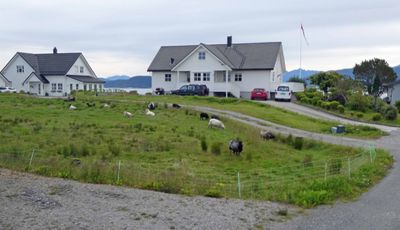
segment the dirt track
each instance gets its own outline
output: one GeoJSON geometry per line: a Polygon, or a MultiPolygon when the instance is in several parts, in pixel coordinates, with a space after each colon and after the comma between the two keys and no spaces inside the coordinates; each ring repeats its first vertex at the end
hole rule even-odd
{"type": "Polygon", "coordinates": [[[218,199],[202,197],[191,197],[113,186],[88,184],[55,178],[48,178],[0,169],[0,229],[232,229],[269,228],[288,217],[277,214],[279,210],[289,209],[289,215],[295,214],[299,210],[284,205],[271,202],[257,202],[227,199],[218,199]]]}

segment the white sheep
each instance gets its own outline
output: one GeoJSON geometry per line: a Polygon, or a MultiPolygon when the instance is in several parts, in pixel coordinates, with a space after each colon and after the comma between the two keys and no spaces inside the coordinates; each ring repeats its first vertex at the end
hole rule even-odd
{"type": "Polygon", "coordinates": [[[103,108],[109,108],[110,106],[110,104],[109,106],[106,102],[103,106],[103,108]]]}
{"type": "Polygon", "coordinates": [[[148,109],[146,109],[145,114],[148,116],[155,116],[155,113],[151,111],[148,109]]]}
{"type": "Polygon", "coordinates": [[[209,120],[208,128],[216,127],[218,128],[225,129],[225,127],[223,123],[220,120],[214,119],[213,118],[209,120]]]}
{"type": "Polygon", "coordinates": [[[123,115],[128,118],[132,118],[133,117],[132,113],[125,111],[124,110],[123,115]]]}
{"type": "Polygon", "coordinates": [[[71,104],[69,107],[69,110],[76,110],[78,108],[76,107],[71,104]]]}

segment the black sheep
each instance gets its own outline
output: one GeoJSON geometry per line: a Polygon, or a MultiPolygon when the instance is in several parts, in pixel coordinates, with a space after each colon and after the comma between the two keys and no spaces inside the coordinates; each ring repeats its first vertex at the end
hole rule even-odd
{"type": "Polygon", "coordinates": [[[152,102],[148,104],[147,108],[150,110],[155,110],[156,106],[153,102],[152,102]]]}
{"type": "Polygon", "coordinates": [[[209,119],[209,115],[206,113],[202,112],[201,114],[200,112],[200,119],[203,120],[208,120],[209,119]]]}
{"type": "Polygon", "coordinates": [[[211,115],[211,118],[213,119],[222,120],[218,117],[220,116],[215,115],[211,115]]]}
{"type": "Polygon", "coordinates": [[[260,136],[265,140],[274,139],[275,137],[275,136],[272,132],[264,130],[261,130],[260,132],[260,136]]]}
{"type": "Polygon", "coordinates": [[[173,109],[174,108],[177,108],[178,109],[182,107],[178,104],[174,104],[176,103],[172,104],[173,109]]]}
{"type": "Polygon", "coordinates": [[[236,155],[240,155],[240,154],[243,150],[243,145],[242,141],[238,140],[231,140],[229,143],[229,148],[230,152],[236,155]]]}

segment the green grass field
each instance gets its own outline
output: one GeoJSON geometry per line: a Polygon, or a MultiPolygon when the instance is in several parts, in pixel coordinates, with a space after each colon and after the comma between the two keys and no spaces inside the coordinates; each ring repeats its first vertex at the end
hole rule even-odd
{"type": "MultiPolygon", "coordinates": [[[[213,108],[233,111],[252,116],[286,126],[316,133],[331,134],[331,127],[338,125],[340,123],[316,119],[272,106],[247,100],[228,98],[229,99],[222,98],[208,97],[188,96],[184,97],[180,96],[139,96],[127,94],[118,94],[120,95],[108,96],[106,97],[113,100],[144,101],[152,101],[162,103],[166,102],[171,103],[175,103],[187,105],[192,105],[207,106],[213,108]]],[[[346,125],[347,132],[339,135],[342,135],[355,138],[368,139],[378,138],[388,134],[373,127],[366,126],[346,125]]],[[[86,98],[89,96],[80,95],[81,98],[86,98]]]]}
{"type": "MultiPolygon", "coordinates": [[[[392,162],[392,158],[386,152],[379,150],[376,161],[370,165],[368,158],[357,158],[364,150],[332,145],[293,137],[289,138],[277,135],[275,141],[264,141],[259,136],[259,130],[227,119],[223,119],[226,130],[207,128],[208,122],[199,120],[198,112],[185,109],[170,109],[163,103],[158,104],[155,117],[148,117],[143,114],[147,103],[134,101],[149,99],[134,97],[124,101],[120,98],[102,97],[78,97],[78,101],[73,103],[78,109],[74,111],[68,110],[69,103],[55,99],[38,99],[23,95],[0,95],[0,166],[13,169],[33,172],[44,175],[67,178],[94,183],[102,183],[123,185],[166,192],[217,197],[238,197],[236,182],[238,172],[242,183],[242,198],[273,200],[292,203],[306,207],[332,202],[337,199],[349,199],[355,197],[385,175],[392,162]],[[228,141],[234,138],[240,138],[244,143],[244,150],[241,156],[234,156],[228,152],[228,141]],[[343,159],[352,158],[361,160],[351,173],[351,180],[339,175],[346,172],[344,161],[339,163],[331,159],[343,159]],[[319,162],[324,162],[329,167],[328,178],[324,181],[319,162]],[[123,111],[130,111],[135,115],[131,120],[122,116],[123,111]],[[112,107],[104,109],[101,105],[107,101],[112,107]],[[95,103],[96,107],[89,107],[85,104],[90,101],[95,103]],[[79,159],[82,164],[76,165],[72,163],[73,159],[79,159]],[[28,164],[35,149],[31,165],[28,164]],[[122,165],[118,171],[119,160],[122,165]]],[[[258,107],[255,105],[241,102],[245,106],[258,107]]],[[[220,103],[209,102],[213,106],[220,103]]]]}

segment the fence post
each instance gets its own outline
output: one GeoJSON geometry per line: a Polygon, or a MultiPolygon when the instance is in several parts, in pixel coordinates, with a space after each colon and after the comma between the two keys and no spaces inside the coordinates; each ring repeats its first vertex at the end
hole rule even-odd
{"type": "Polygon", "coordinates": [[[324,176],[326,182],[327,179],[327,171],[328,165],[326,161],[325,162],[325,178],[324,176]]]}
{"type": "Polygon", "coordinates": [[[117,178],[117,183],[119,183],[120,177],[120,170],[121,166],[121,162],[119,159],[118,163],[118,167],[117,178]]]}
{"type": "Polygon", "coordinates": [[[349,157],[348,159],[348,176],[350,179],[351,175],[351,162],[349,157]]]}
{"type": "Polygon", "coordinates": [[[239,198],[241,198],[241,189],[240,178],[240,174],[238,171],[237,176],[238,190],[239,198]]]}
{"type": "Polygon", "coordinates": [[[34,150],[33,148],[30,160],[28,170],[29,168],[30,170],[31,166],[35,152],[35,148],[34,150]]]}

